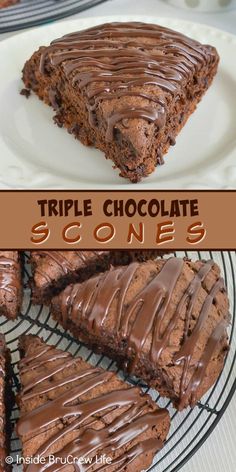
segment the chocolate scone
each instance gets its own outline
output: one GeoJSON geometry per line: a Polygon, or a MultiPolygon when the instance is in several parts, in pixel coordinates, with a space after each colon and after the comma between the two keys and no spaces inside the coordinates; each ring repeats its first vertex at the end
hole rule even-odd
{"type": "Polygon", "coordinates": [[[229,303],[223,279],[221,278],[219,267],[212,261],[205,262],[201,261],[194,262],[173,257],[167,260],[150,261],[142,263],[133,263],[127,267],[119,267],[97,276],[81,284],[70,285],[52,301],[52,312],[55,319],[72,332],[75,337],[83,341],[93,350],[111,357],[126,371],[143,379],[148,385],[157,389],[161,395],[169,397],[178,409],[194,405],[213,384],[221,372],[228,346],[227,326],[229,322],[229,303]]]}
{"type": "Polygon", "coordinates": [[[18,251],[0,251],[0,315],[3,315],[10,319],[15,319],[18,315],[20,311],[21,307],[23,293],[22,274],[22,263],[21,265],[22,258],[18,251]]]}
{"type": "Polygon", "coordinates": [[[23,80],[26,87],[33,90],[40,98],[53,107],[56,112],[54,120],[59,126],[63,126],[84,144],[96,147],[103,151],[107,158],[111,159],[120,170],[120,175],[135,183],[154,171],[156,165],[164,163],[162,157],[175,142],[175,138],[211,83],[217,69],[219,58],[214,47],[204,45],[181,34],[161,26],[136,22],[105,24],[67,35],[52,42],[50,46],[40,48],[26,63],[23,70],[23,80]]]}
{"type": "Polygon", "coordinates": [[[48,304],[52,297],[61,291],[70,283],[81,282],[98,272],[107,271],[111,265],[125,265],[135,260],[142,261],[153,258],[165,254],[165,251],[158,250],[116,251],[89,251],[73,250],[71,251],[31,251],[31,258],[33,278],[31,285],[32,287],[32,299],[33,303],[41,303],[48,304]]]}
{"type": "MultiPolygon", "coordinates": [[[[40,338],[31,335],[20,338],[21,360],[19,366],[22,390],[19,396],[20,418],[17,426],[17,430],[23,445],[23,457],[39,457],[42,464],[33,466],[34,471],[40,471],[43,463],[43,470],[49,468],[51,472],[61,470],[61,463],[68,471],[79,470],[79,459],[81,462],[81,470],[113,472],[117,471],[136,472],[149,468],[155,454],[162,446],[168,432],[170,423],[168,411],[157,406],[148,395],[143,393],[141,389],[132,387],[119,379],[115,373],[107,372],[100,368],[91,366],[80,358],[73,358],[71,354],[57,349],[44,343],[40,338]],[[77,457],[77,466],[72,463],[77,457]],[[47,463],[50,454],[50,465],[47,463]]],[[[30,467],[25,466],[23,471],[31,471],[30,467]]]]}
{"type": "Polygon", "coordinates": [[[10,418],[11,408],[13,404],[13,394],[11,390],[11,384],[10,365],[11,359],[10,352],[6,346],[4,335],[0,333],[0,472],[10,472],[12,469],[11,465],[9,465],[5,462],[5,458],[9,455],[10,447],[11,427],[10,418]]]}
{"type": "Polygon", "coordinates": [[[0,0],[0,9],[2,8],[6,8],[6,7],[14,5],[20,2],[20,0],[0,0]]]}

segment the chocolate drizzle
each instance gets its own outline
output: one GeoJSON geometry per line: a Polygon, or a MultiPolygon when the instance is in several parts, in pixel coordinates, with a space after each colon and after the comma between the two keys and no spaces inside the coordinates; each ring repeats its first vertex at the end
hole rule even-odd
{"type": "MultiPolygon", "coordinates": [[[[57,392],[54,398],[22,416],[18,423],[17,429],[20,436],[29,435],[33,437],[63,422],[63,428],[58,428],[38,449],[34,456],[47,458],[54,445],[56,446],[54,457],[64,460],[68,457],[81,458],[93,458],[97,454],[115,455],[113,464],[119,465],[119,471],[123,470],[141,454],[154,453],[162,447],[162,441],[158,438],[144,439],[135,444],[131,441],[166,420],[169,413],[165,410],[156,408],[149,397],[138,388],[124,386],[122,389],[109,391],[101,394],[99,387],[109,385],[116,374],[97,368],[87,367],[74,370],[73,375],[67,373],[67,367],[81,361],[72,358],[70,354],[59,351],[51,347],[46,347],[42,342],[38,345],[35,358],[25,357],[20,363],[20,370],[24,383],[22,398],[26,401],[50,391],[57,392]],[[40,372],[34,381],[26,381],[23,375],[31,371],[40,372]],[[58,445],[71,432],[73,439],[58,450],[58,445]],[[112,421],[107,421],[107,412],[116,412],[112,421]],[[47,370],[47,374],[43,373],[42,366],[51,363],[52,367],[47,370]],[[59,393],[58,389],[76,381],[70,388],[65,388],[59,393]],[[59,380],[55,380],[55,375],[58,371],[63,373],[59,380]],[[57,361],[53,366],[52,361],[57,361]],[[89,396],[85,399],[85,395],[89,396]]],[[[32,464],[26,467],[26,472],[51,472],[61,470],[57,463],[53,464],[46,460],[46,464],[32,464]]],[[[83,466],[76,463],[73,468],[78,471],[90,470],[91,465],[83,466]]],[[[108,466],[103,464],[98,470],[106,470],[108,466]]]]}
{"type": "Polygon", "coordinates": [[[117,99],[124,97],[136,97],[142,99],[142,106],[138,99],[134,106],[126,106],[117,108],[107,117],[107,126],[106,137],[107,141],[112,141],[114,129],[118,123],[123,123],[135,118],[140,118],[157,125],[159,129],[165,124],[166,114],[166,101],[163,97],[163,91],[175,96],[181,93],[181,88],[186,86],[189,80],[213,55],[211,48],[206,48],[197,42],[179,33],[160,26],[136,22],[129,23],[112,23],[94,27],[87,30],[67,35],[53,42],[42,51],[40,63],[40,70],[41,74],[47,74],[51,67],[61,66],[67,77],[72,77],[73,87],[78,87],[87,96],[90,125],[96,127],[96,109],[101,101],[117,99]],[[156,86],[156,90],[150,94],[148,86],[156,86]]]}
{"type": "Polygon", "coordinates": [[[139,362],[143,355],[148,355],[149,360],[156,370],[162,359],[162,354],[170,345],[171,335],[176,327],[182,315],[185,319],[183,338],[178,350],[173,357],[173,364],[182,368],[179,397],[179,408],[196,402],[198,390],[201,385],[212,356],[221,342],[227,340],[226,329],[228,318],[228,312],[223,322],[221,318],[209,337],[202,356],[194,366],[193,358],[200,335],[211,312],[212,306],[217,295],[225,290],[223,279],[219,278],[214,284],[201,305],[199,315],[194,326],[190,328],[193,313],[199,300],[200,292],[214,265],[213,261],[204,262],[195,274],[178,302],[174,312],[166,326],[166,322],[173,298],[176,297],[176,288],[184,267],[184,261],[177,258],[172,258],[163,263],[161,268],[128,303],[129,289],[134,282],[140,264],[134,263],[127,267],[121,267],[95,277],[82,284],[67,287],[55,302],[60,308],[63,327],[80,327],[102,339],[105,334],[104,328],[114,301],[116,300],[116,314],[115,335],[119,345],[126,345],[127,371],[134,374],[138,371],[139,362]],[[148,344],[148,354],[144,348],[148,344]]]}
{"type": "Polygon", "coordinates": [[[9,350],[6,345],[5,336],[0,332],[0,471],[5,472],[11,472],[12,468],[8,467],[6,459],[10,452],[10,441],[12,430],[10,418],[12,409],[14,404],[14,396],[12,390],[11,365],[11,355],[9,350]]]}
{"type": "MultiPolygon", "coordinates": [[[[54,263],[58,267],[63,275],[66,275],[71,272],[75,271],[75,265],[70,259],[70,253],[66,251],[48,251],[40,251],[39,255],[36,253],[34,253],[34,257],[38,257],[43,259],[47,257],[49,264],[46,268],[50,268],[50,263],[54,263]]],[[[103,251],[73,251],[74,258],[80,259],[81,266],[85,266],[87,261],[91,260],[92,258],[97,259],[103,254],[103,251]]],[[[47,282],[52,282],[54,279],[54,275],[50,276],[50,271],[43,270],[40,268],[40,264],[36,264],[36,269],[37,273],[41,275],[47,282]]],[[[34,258],[33,263],[34,265],[34,258]]]]}
{"type": "Polygon", "coordinates": [[[19,269],[18,261],[12,257],[8,257],[7,253],[0,253],[0,290],[4,291],[13,297],[15,297],[17,292],[20,288],[19,269]]]}

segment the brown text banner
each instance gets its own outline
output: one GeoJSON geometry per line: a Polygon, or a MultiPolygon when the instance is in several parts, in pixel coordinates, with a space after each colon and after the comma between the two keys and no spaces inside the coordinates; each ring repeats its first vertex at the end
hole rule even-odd
{"type": "Polygon", "coordinates": [[[235,219],[236,197],[236,191],[223,192],[219,191],[130,191],[0,191],[0,210],[1,220],[0,249],[98,249],[127,248],[200,249],[236,249],[236,223],[235,219]]]}

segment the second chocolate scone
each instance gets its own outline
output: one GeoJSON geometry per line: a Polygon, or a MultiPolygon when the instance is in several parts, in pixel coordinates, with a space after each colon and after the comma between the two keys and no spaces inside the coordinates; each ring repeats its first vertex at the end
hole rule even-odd
{"type": "Polygon", "coordinates": [[[23,295],[23,286],[22,273],[23,271],[22,266],[23,256],[17,251],[0,251],[0,316],[3,315],[10,319],[15,319],[19,315],[21,307],[23,295]]]}
{"type": "Polygon", "coordinates": [[[131,374],[140,377],[149,385],[158,389],[161,395],[169,397],[177,408],[181,409],[188,406],[194,406],[201,397],[214,383],[222,370],[228,346],[227,326],[229,322],[229,302],[225,286],[218,266],[212,261],[205,262],[201,261],[194,262],[176,258],[171,258],[166,261],[162,260],[131,264],[127,267],[119,267],[97,276],[81,284],[71,285],[52,301],[52,315],[67,329],[97,352],[105,354],[117,361],[119,365],[131,374]]]}
{"type": "Polygon", "coordinates": [[[31,89],[43,100],[56,110],[55,123],[64,127],[84,144],[96,147],[103,151],[107,158],[111,159],[120,170],[120,175],[136,182],[153,172],[156,166],[163,163],[162,157],[175,142],[176,137],[210,85],[217,70],[219,58],[214,47],[202,44],[179,33],[158,25],[134,22],[105,24],[67,35],[52,42],[49,46],[40,48],[26,63],[23,70],[23,80],[27,89],[31,89]]]}
{"type": "Polygon", "coordinates": [[[20,412],[20,419],[17,426],[17,431],[22,442],[24,458],[35,458],[31,465],[24,464],[23,471],[28,472],[42,472],[47,470],[51,472],[86,472],[142,472],[150,466],[156,452],[162,448],[170,425],[168,410],[158,408],[149,395],[145,395],[139,387],[135,388],[120,380],[114,372],[108,372],[98,367],[93,367],[81,358],[73,358],[71,354],[48,345],[36,336],[21,336],[20,343],[21,360],[19,364],[21,391],[18,397],[20,412]],[[40,458],[40,462],[35,461],[40,458]]]}
{"type": "Polygon", "coordinates": [[[6,458],[10,452],[11,424],[10,418],[11,412],[14,402],[14,396],[12,390],[11,365],[11,356],[10,351],[7,347],[4,335],[0,332],[0,472],[12,472],[12,465],[7,463],[6,458]]]}
{"type": "Polygon", "coordinates": [[[125,265],[135,260],[142,261],[155,258],[165,253],[165,251],[157,250],[125,250],[109,251],[105,250],[101,251],[92,251],[71,250],[67,251],[31,251],[31,258],[33,277],[31,282],[32,290],[32,297],[33,303],[40,303],[48,304],[52,297],[56,295],[70,283],[81,282],[87,279],[98,272],[106,271],[113,265],[125,265]]]}

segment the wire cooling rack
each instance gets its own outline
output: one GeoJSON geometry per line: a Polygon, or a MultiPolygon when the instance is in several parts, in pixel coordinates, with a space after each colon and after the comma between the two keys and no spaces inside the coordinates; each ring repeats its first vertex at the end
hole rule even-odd
{"type": "MultiPolygon", "coordinates": [[[[177,412],[167,399],[160,398],[157,392],[148,388],[136,379],[125,377],[116,367],[115,363],[103,356],[96,355],[82,344],[75,340],[70,334],[65,332],[51,317],[49,309],[43,306],[32,306],[30,299],[30,288],[25,289],[22,311],[18,319],[14,322],[8,321],[3,317],[0,318],[0,330],[5,334],[8,346],[11,349],[14,373],[14,388],[17,393],[19,384],[17,364],[19,357],[17,346],[19,337],[22,333],[39,335],[47,342],[59,348],[69,351],[74,355],[79,355],[93,365],[99,365],[108,370],[117,371],[118,375],[133,384],[139,384],[160,406],[168,408],[171,416],[171,427],[169,435],[164,447],[156,456],[152,466],[148,471],[163,472],[178,472],[207,439],[217,424],[225,411],[236,389],[235,359],[236,355],[236,282],[235,278],[236,252],[177,252],[177,256],[182,257],[186,256],[192,260],[201,259],[214,259],[220,266],[227,285],[231,306],[232,321],[229,330],[230,343],[231,347],[226,359],[224,369],[218,380],[211,390],[205,395],[194,409],[189,408],[182,412],[177,412]]],[[[20,443],[14,432],[11,443],[12,454],[16,463],[20,453],[20,443]]],[[[26,253],[26,262],[24,270],[25,282],[26,284],[30,276],[30,267],[27,263],[28,257],[26,253]]],[[[12,416],[12,421],[14,425],[18,417],[18,410],[15,405],[12,416]]],[[[14,471],[21,471],[21,466],[15,464],[14,471]]]]}
{"type": "Polygon", "coordinates": [[[13,6],[6,8],[0,10],[0,33],[5,33],[39,25],[48,22],[56,20],[81,12],[107,0],[20,0],[20,2],[13,6]]]}

